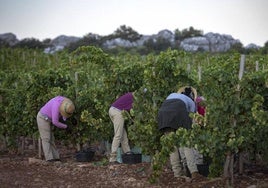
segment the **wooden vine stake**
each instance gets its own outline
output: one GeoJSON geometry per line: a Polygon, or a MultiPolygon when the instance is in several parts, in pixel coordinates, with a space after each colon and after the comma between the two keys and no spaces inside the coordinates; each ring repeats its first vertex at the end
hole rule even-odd
{"type": "MultiPolygon", "coordinates": [[[[245,163],[249,163],[249,161],[246,161],[244,157],[244,153],[245,154],[242,150],[240,153],[239,151],[239,174],[243,174],[244,170],[244,165],[245,163]]],[[[259,63],[257,60],[255,63],[255,69],[257,73],[259,70],[259,63]]]]}
{"type": "MultiPolygon", "coordinates": [[[[78,72],[75,72],[75,80],[76,86],[75,90],[76,98],[78,97],[78,72]]],[[[77,151],[80,151],[81,149],[82,148],[80,143],[77,143],[76,145],[77,151]]]]}
{"type": "Polygon", "coordinates": [[[35,151],[36,147],[36,140],[33,134],[32,138],[33,142],[33,148],[35,151]]]}
{"type": "MultiPolygon", "coordinates": [[[[233,187],[234,183],[234,176],[233,172],[234,166],[234,153],[230,151],[226,153],[226,159],[224,167],[224,177],[226,180],[226,186],[229,187],[229,186],[233,187]]],[[[242,54],[240,60],[240,64],[239,74],[238,76],[240,82],[243,76],[245,64],[245,56],[246,55],[242,54]]],[[[236,90],[237,101],[238,100],[240,100],[240,84],[238,84],[236,90]]],[[[242,171],[243,171],[243,162],[242,158],[242,156],[240,160],[242,160],[241,163],[239,160],[239,172],[242,171]]],[[[236,127],[237,125],[237,121],[236,117],[234,117],[233,122],[233,127],[236,127]]]]}
{"type": "Polygon", "coordinates": [[[256,63],[256,72],[259,71],[259,62],[258,61],[254,62],[256,63]]]}
{"type": "Polygon", "coordinates": [[[198,69],[198,80],[201,81],[202,68],[199,62],[198,69]]]}
{"type": "Polygon", "coordinates": [[[21,148],[19,149],[21,154],[24,154],[25,150],[25,137],[23,136],[20,137],[21,143],[21,148]]]}
{"type": "MultiPolygon", "coordinates": [[[[245,63],[245,55],[243,54],[241,55],[240,64],[239,77],[239,81],[241,81],[244,71],[245,63]]],[[[240,87],[239,83],[238,86],[240,87]]]]}
{"type": "MultiPolygon", "coordinates": [[[[245,55],[241,55],[240,67],[239,74],[239,80],[240,82],[243,76],[245,64],[245,55]]],[[[244,170],[244,163],[243,152],[244,151],[240,152],[239,157],[239,174],[242,174],[244,170]]],[[[240,86],[238,83],[238,86],[239,90],[237,92],[238,100],[240,97],[240,86]]],[[[258,63],[256,63],[256,71],[258,68],[258,63]]]]}
{"type": "Polygon", "coordinates": [[[187,65],[187,73],[189,74],[191,70],[191,66],[189,62],[187,65]]]}
{"type": "Polygon", "coordinates": [[[41,138],[39,135],[38,142],[38,155],[39,159],[42,159],[42,143],[41,138]]]}

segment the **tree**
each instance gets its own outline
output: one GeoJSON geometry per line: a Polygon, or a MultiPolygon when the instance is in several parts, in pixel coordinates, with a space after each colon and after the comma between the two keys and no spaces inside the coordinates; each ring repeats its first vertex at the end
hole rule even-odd
{"type": "Polygon", "coordinates": [[[100,47],[102,42],[102,37],[99,36],[91,33],[90,33],[86,35],[81,39],[76,42],[71,43],[65,48],[70,52],[72,52],[79,48],[79,47],[84,46],[91,46],[100,47]]]}
{"type": "Polygon", "coordinates": [[[191,26],[191,27],[188,28],[190,29],[184,29],[181,31],[178,29],[176,29],[174,33],[175,33],[175,38],[176,42],[178,40],[182,40],[186,38],[201,36],[203,36],[203,32],[202,30],[198,30],[194,29],[195,28],[191,26]]]}
{"type": "Polygon", "coordinates": [[[237,52],[241,54],[243,54],[247,51],[243,48],[243,44],[240,42],[238,43],[233,44],[229,50],[227,51],[230,52],[237,52]]]}
{"type": "Polygon", "coordinates": [[[261,48],[261,53],[264,54],[268,54],[268,41],[266,41],[263,48],[261,48]]]}
{"type": "Polygon", "coordinates": [[[0,39],[0,48],[10,47],[8,46],[10,46],[8,42],[2,39],[0,39]]]}
{"type": "Polygon", "coordinates": [[[17,43],[14,47],[22,48],[37,49],[44,49],[46,46],[41,42],[37,39],[33,38],[26,38],[17,43]]]}
{"type": "Polygon", "coordinates": [[[141,35],[130,27],[128,27],[125,25],[121,25],[113,34],[114,38],[121,38],[126,40],[130,40],[128,41],[133,42],[141,38],[141,35]]]}
{"type": "Polygon", "coordinates": [[[161,53],[159,52],[164,51],[166,50],[172,46],[171,42],[167,39],[160,37],[158,37],[158,38],[154,40],[155,39],[150,39],[145,42],[144,41],[144,46],[148,49],[149,53],[151,51],[153,51],[157,53],[161,53]]]}

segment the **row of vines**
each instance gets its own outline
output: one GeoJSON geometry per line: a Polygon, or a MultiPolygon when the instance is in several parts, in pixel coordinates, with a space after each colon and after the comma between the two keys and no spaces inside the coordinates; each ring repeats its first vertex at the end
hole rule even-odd
{"type": "Polygon", "coordinates": [[[149,55],[145,57],[125,55],[114,57],[104,53],[100,48],[89,47],[81,47],[72,53],[62,52],[52,55],[37,51],[17,49],[0,49],[0,135],[9,149],[18,147],[17,139],[22,136],[38,138],[38,133],[36,121],[36,115],[42,105],[51,98],[57,95],[67,96],[73,100],[77,108],[75,115],[79,122],[70,136],[63,131],[57,131],[56,136],[67,144],[81,144],[90,141],[112,140],[113,130],[108,114],[109,106],[117,97],[125,92],[134,91],[134,106],[130,113],[125,115],[129,120],[128,133],[132,144],[141,147],[143,153],[153,156],[152,166],[154,170],[153,179],[158,176],[174,144],[193,147],[212,160],[210,168],[210,174],[215,177],[224,171],[226,160],[241,152],[246,152],[253,156],[258,153],[268,162],[268,136],[268,57],[259,55],[246,55],[245,60],[245,66],[243,70],[243,77],[239,76],[241,54],[192,54],[181,51],[171,50],[164,51],[158,55],[149,55]],[[172,135],[162,136],[157,129],[156,115],[159,107],[168,94],[175,91],[180,87],[185,85],[190,85],[196,88],[199,94],[204,96],[207,100],[207,114],[203,121],[205,126],[194,125],[191,131],[180,129],[172,135]]]}

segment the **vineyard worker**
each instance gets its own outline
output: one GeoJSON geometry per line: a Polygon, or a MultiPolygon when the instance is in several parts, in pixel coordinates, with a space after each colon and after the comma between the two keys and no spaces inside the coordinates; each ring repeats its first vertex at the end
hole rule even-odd
{"type": "MultiPolygon", "coordinates": [[[[202,116],[204,117],[206,112],[206,105],[205,98],[202,96],[197,96],[196,100],[195,100],[197,108],[197,113],[202,116]]],[[[193,150],[195,156],[196,162],[196,164],[203,164],[204,160],[203,162],[203,156],[198,150],[194,149],[193,150]]],[[[195,119],[195,123],[199,124],[200,126],[204,126],[204,121],[199,119],[195,119]]],[[[186,158],[184,157],[182,152],[179,153],[182,155],[180,156],[186,158]]]]}
{"type": "Polygon", "coordinates": [[[40,135],[42,141],[42,145],[45,158],[45,160],[51,162],[56,161],[60,161],[60,157],[58,152],[54,141],[55,141],[54,137],[52,124],[59,128],[63,129],[67,129],[67,125],[59,121],[63,118],[63,122],[67,120],[67,118],[71,117],[74,111],[75,111],[75,107],[72,101],[69,99],[63,96],[56,96],[48,101],[40,110],[37,115],[37,122],[40,135]]]}
{"type": "Polygon", "coordinates": [[[110,164],[118,164],[117,159],[117,151],[121,143],[121,146],[123,153],[131,153],[127,134],[126,130],[124,126],[124,118],[122,112],[125,111],[130,111],[132,107],[133,101],[133,94],[132,92],[128,92],[121,96],[113,103],[112,104],[109,109],[109,116],[113,124],[114,128],[114,135],[112,143],[110,156],[109,160],[110,164]]]}
{"type": "Polygon", "coordinates": [[[196,98],[197,110],[198,114],[203,115],[201,116],[205,116],[206,108],[205,102],[205,98],[203,96],[199,96],[196,98]]]}
{"type": "MultiPolygon", "coordinates": [[[[192,128],[192,120],[189,115],[189,113],[196,113],[196,106],[194,101],[197,95],[196,90],[192,87],[186,86],[179,89],[177,93],[171,93],[162,104],[159,110],[158,115],[158,124],[159,130],[165,134],[170,134],[168,133],[174,132],[180,127],[184,128],[188,130],[192,128]]],[[[192,148],[184,147],[179,148],[185,155],[188,168],[191,174],[192,180],[202,177],[198,172],[197,166],[195,162],[195,157],[192,148]]],[[[175,177],[186,177],[183,171],[183,167],[181,163],[181,159],[178,148],[175,146],[173,151],[170,155],[170,160],[173,172],[175,177]]]]}

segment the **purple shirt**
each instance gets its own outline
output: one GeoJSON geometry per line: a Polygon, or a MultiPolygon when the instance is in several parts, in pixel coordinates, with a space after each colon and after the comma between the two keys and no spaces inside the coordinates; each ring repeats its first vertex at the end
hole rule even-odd
{"type": "MultiPolygon", "coordinates": [[[[60,96],[56,96],[48,101],[40,110],[41,113],[46,116],[50,119],[51,119],[52,123],[56,126],[63,129],[67,128],[67,125],[60,122],[59,119],[61,117],[62,117],[60,113],[60,106],[62,102],[65,98],[66,97],[60,96]]],[[[65,118],[64,120],[66,120],[65,118]]]]}
{"type": "Polygon", "coordinates": [[[111,106],[116,108],[120,110],[123,110],[130,111],[131,107],[132,109],[133,98],[133,94],[130,92],[127,93],[118,98],[111,106]]]}

